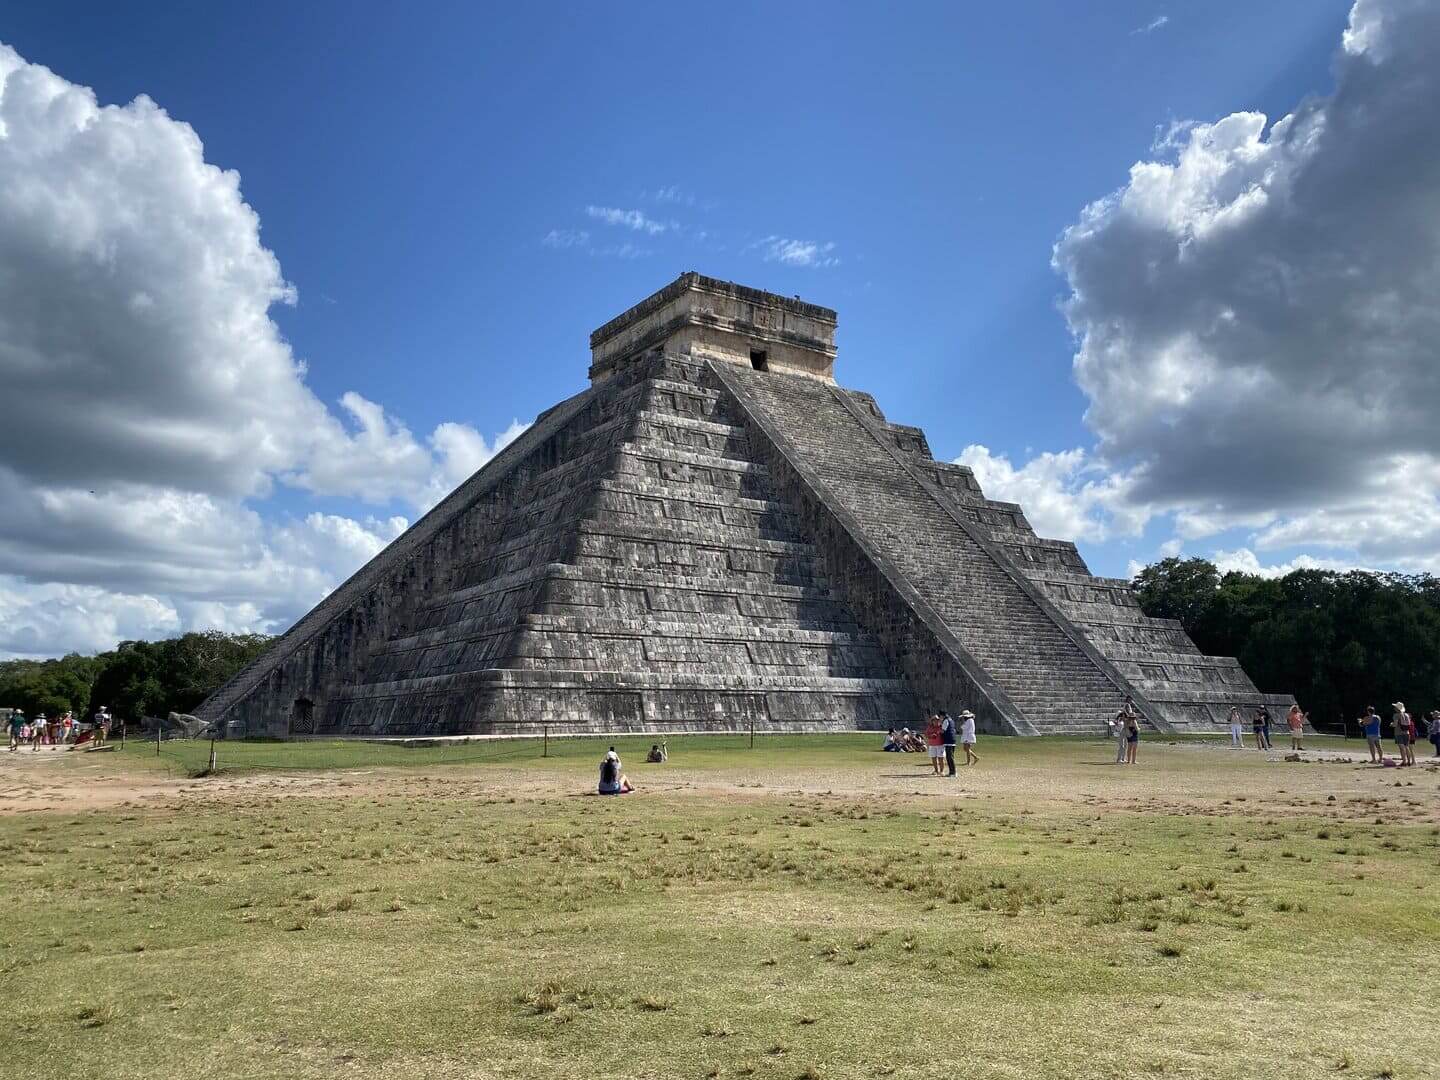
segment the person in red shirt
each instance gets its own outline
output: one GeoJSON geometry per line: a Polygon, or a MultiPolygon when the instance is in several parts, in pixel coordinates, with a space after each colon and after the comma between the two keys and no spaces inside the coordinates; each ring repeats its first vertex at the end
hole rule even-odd
{"type": "Polygon", "coordinates": [[[925,742],[932,769],[936,776],[942,775],[945,766],[944,747],[944,741],[941,721],[939,715],[931,715],[925,730],[925,742]]]}

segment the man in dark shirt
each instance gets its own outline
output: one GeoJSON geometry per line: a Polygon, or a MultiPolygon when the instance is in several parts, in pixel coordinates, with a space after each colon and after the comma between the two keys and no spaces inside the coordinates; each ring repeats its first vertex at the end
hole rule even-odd
{"type": "Polygon", "coordinates": [[[939,714],[941,719],[941,730],[945,759],[949,777],[956,777],[955,751],[957,739],[955,720],[947,713],[943,712],[939,714]]]}

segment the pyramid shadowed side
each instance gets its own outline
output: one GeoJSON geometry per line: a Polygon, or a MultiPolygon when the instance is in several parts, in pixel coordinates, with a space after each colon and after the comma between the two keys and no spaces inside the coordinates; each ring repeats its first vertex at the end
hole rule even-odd
{"type": "Polygon", "coordinates": [[[799,534],[793,514],[772,496],[765,468],[750,460],[748,438],[726,413],[720,393],[700,385],[699,366],[682,358],[655,358],[605,382],[554,431],[533,442],[502,481],[440,528],[381,591],[372,589],[319,640],[279,665],[231,710],[248,731],[364,735],[458,734],[532,730],[545,723],[571,730],[800,729],[874,727],[914,723],[916,703],[871,636],[859,627],[826,581],[815,546],[799,534]],[[363,612],[371,633],[361,638],[351,627],[363,612]]]}

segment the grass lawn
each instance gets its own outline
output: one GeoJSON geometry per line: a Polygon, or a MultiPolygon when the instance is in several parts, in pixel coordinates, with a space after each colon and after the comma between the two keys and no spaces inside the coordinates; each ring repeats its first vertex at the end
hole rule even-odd
{"type": "Polygon", "coordinates": [[[923,759],[876,753],[874,738],[812,736],[792,739],[672,739],[669,765],[641,765],[648,737],[619,743],[639,793],[619,800],[589,797],[602,742],[502,743],[423,749],[345,744],[222,744],[220,774],[191,780],[209,745],[128,746],[122,754],[0,755],[0,979],[7,1005],[0,1069],[6,1077],[1002,1077],[1434,1077],[1440,1032],[1430,1018],[1440,977],[1440,771],[1287,763],[1257,753],[1149,739],[1134,770],[1110,766],[1111,745],[1097,740],[984,740],[981,764],[952,781],[928,777],[923,759]]]}

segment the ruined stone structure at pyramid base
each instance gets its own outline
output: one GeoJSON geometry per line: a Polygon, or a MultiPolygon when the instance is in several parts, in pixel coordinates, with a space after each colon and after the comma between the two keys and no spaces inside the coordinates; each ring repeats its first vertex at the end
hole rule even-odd
{"type": "Polygon", "coordinates": [[[974,710],[984,731],[1015,734],[1098,733],[1130,693],[1151,727],[1202,732],[1224,727],[1231,706],[1286,708],[1292,698],[1259,693],[1234,659],[1201,655],[1177,622],[1145,617],[1125,581],[1092,576],[1072,543],[1037,537],[1019,506],[987,499],[969,469],[933,460],[923,431],[888,421],[872,397],[835,385],[834,311],[688,273],[592,334],[591,387],[542,414],[530,429],[301,620],[264,655],[214,694],[198,712],[230,735],[424,735],[580,731],[853,730],[917,724],[930,709],[974,710]]]}

